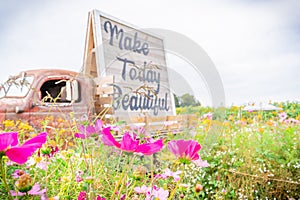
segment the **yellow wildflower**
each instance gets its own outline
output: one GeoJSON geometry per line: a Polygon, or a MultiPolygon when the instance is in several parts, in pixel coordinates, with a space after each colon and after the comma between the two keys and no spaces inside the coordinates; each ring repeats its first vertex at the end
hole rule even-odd
{"type": "Polygon", "coordinates": [[[15,124],[13,120],[7,120],[3,121],[4,126],[7,127],[11,127],[15,126],[15,124]]]}

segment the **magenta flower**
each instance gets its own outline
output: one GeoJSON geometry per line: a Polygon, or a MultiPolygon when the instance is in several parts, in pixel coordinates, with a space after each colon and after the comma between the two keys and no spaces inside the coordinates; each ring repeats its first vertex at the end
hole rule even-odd
{"type": "Polygon", "coordinates": [[[0,156],[4,154],[5,155],[12,161],[17,163],[20,164],[24,164],[31,155],[38,149],[42,147],[42,146],[46,141],[47,133],[41,133],[35,137],[26,141],[23,145],[19,146],[18,145],[18,133],[14,132],[6,132],[8,133],[4,133],[0,134],[0,156]]]}
{"type": "Polygon", "coordinates": [[[85,191],[81,191],[78,196],[77,199],[80,200],[86,200],[87,199],[87,195],[85,191]]]}
{"type": "Polygon", "coordinates": [[[79,129],[80,133],[75,133],[75,137],[78,138],[85,139],[91,136],[92,135],[97,135],[101,133],[103,126],[103,122],[101,120],[97,120],[94,126],[88,126],[80,125],[78,129],[79,129]]]}
{"type": "Polygon", "coordinates": [[[96,197],[96,200],[107,200],[99,195],[96,197]]]}
{"type": "Polygon", "coordinates": [[[123,193],[120,197],[120,200],[125,200],[126,199],[126,195],[124,194],[123,193]]]}
{"type": "Polygon", "coordinates": [[[29,195],[42,195],[46,193],[46,189],[40,190],[40,185],[38,184],[34,184],[31,189],[32,190],[30,190],[26,193],[18,192],[11,190],[10,192],[12,196],[23,196],[28,194],[29,195]]]}
{"type": "Polygon", "coordinates": [[[152,142],[141,144],[139,144],[139,140],[136,140],[136,135],[133,135],[133,137],[128,133],[130,132],[125,132],[120,143],[116,141],[110,132],[110,127],[108,127],[102,130],[102,140],[105,145],[110,146],[114,146],[123,151],[129,152],[140,153],[144,155],[151,155],[161,150],[163,146],[163,144],[162,139],[152,142]]]}
{"type": "Polygon", "coordinates": [[[173,140],[168,143],[168,148],[177,158],[186,160],[188,161],[197,160],[200,158],[198,152],[201,148],[200,144],[197,142],[193,140],[173,140]]]}
{"type": "Polygon", "coordinates": [[[192,140],[173,140],[168,143],[168,147],[171,152],[178,158],[179,158],[180,162],[185,163],[183,164],[188,164],[192,162],[198,166],[201,167],[207,167],[210,165],[206,162],[208,161],[202,161],[201,157],[199,156],[198,152],[201,148],[200,144],[196,141],[192,140]]]}

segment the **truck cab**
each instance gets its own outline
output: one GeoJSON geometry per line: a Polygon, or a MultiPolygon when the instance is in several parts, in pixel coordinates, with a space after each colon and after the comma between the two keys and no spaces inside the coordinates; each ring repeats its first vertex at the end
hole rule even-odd
{"type": "Polygon", "coordinates": [[[31,125],[37,127],[41,127],[41,119],[51,116],[54,119],[61,118],[65,120],[70,120],[71,116],[75,118],[85,117],[90,117],[94,112],[93,96],[94,88],[92,79],[87,78],[76,72],[65,70],[44,69],[40,70],[30,70],[22,72],[16,76],[11,76],[7,81],[0,85],[0,123],[7,119],[14,120],[20,120],[28,122],[31,125]]]}

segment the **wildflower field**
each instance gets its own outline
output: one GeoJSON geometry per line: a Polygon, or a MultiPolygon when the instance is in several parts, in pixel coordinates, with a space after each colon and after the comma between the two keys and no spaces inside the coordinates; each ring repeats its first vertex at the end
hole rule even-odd
{"type": "Polygon", "coordinates": [[[201,199],[300,199],[300,103],[273,103],[283,109],[278,111],[243,111],[241,107],[234,107],[218,109],[199,107],[177,108],[177,114],[197,114],[197,125],[178,132],[169,131],[165,134],[149,133],[141,127],[128,127],[119,122],[112,124],[105,124],[99,118],[92,121],[74,119],[66,129],[64,118],[55,119],[51,116],[41,120],[42,129],[38,130],[25,122],[7,120],[3,122],[0,138],[0,168],[1,172],[0,193],[0,199],[87,199],[94,200],[113,199],[144,200],[184,199],[188,200],[201,199]]]}

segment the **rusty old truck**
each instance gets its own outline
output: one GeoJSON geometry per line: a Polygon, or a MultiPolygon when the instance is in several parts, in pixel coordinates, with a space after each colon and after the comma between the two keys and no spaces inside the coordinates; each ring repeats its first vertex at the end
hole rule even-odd
{"type": "MultiPolygon", "coordinates": [[[[78,118],[87,118],[89,119],[96,113],[102,112],[98,108],[102,105],[97,106],[100,99],[95,103],[95,98],[101,98],[95,94],[97,87],[106,88],[102,85],[97,85],[97,81],[94,79],[88,78],[79,73],[66,70],[43,69],[41,70],[30,70],[22,72],[16,76],[12,76],[0,86],[0,123],[7,119],[14,120],[20,120],[28,122],[32,125],[37,127],[41,127],[41,120],[45,119],[48,116],[54,117],[54,119],[61,118],[67,120],[71,117],[78,118]]],[[[100,100],[103,103],[111,103],[112,99],[111,97],[104,97],[100,100]],[[107,99],[111,100],[108,102],[107,99]]],[[[112,80],[112,77],[107,77],[101,80],[112,80]]],[[[99,84],[104,83],[99,80],[99,84]]]]}

